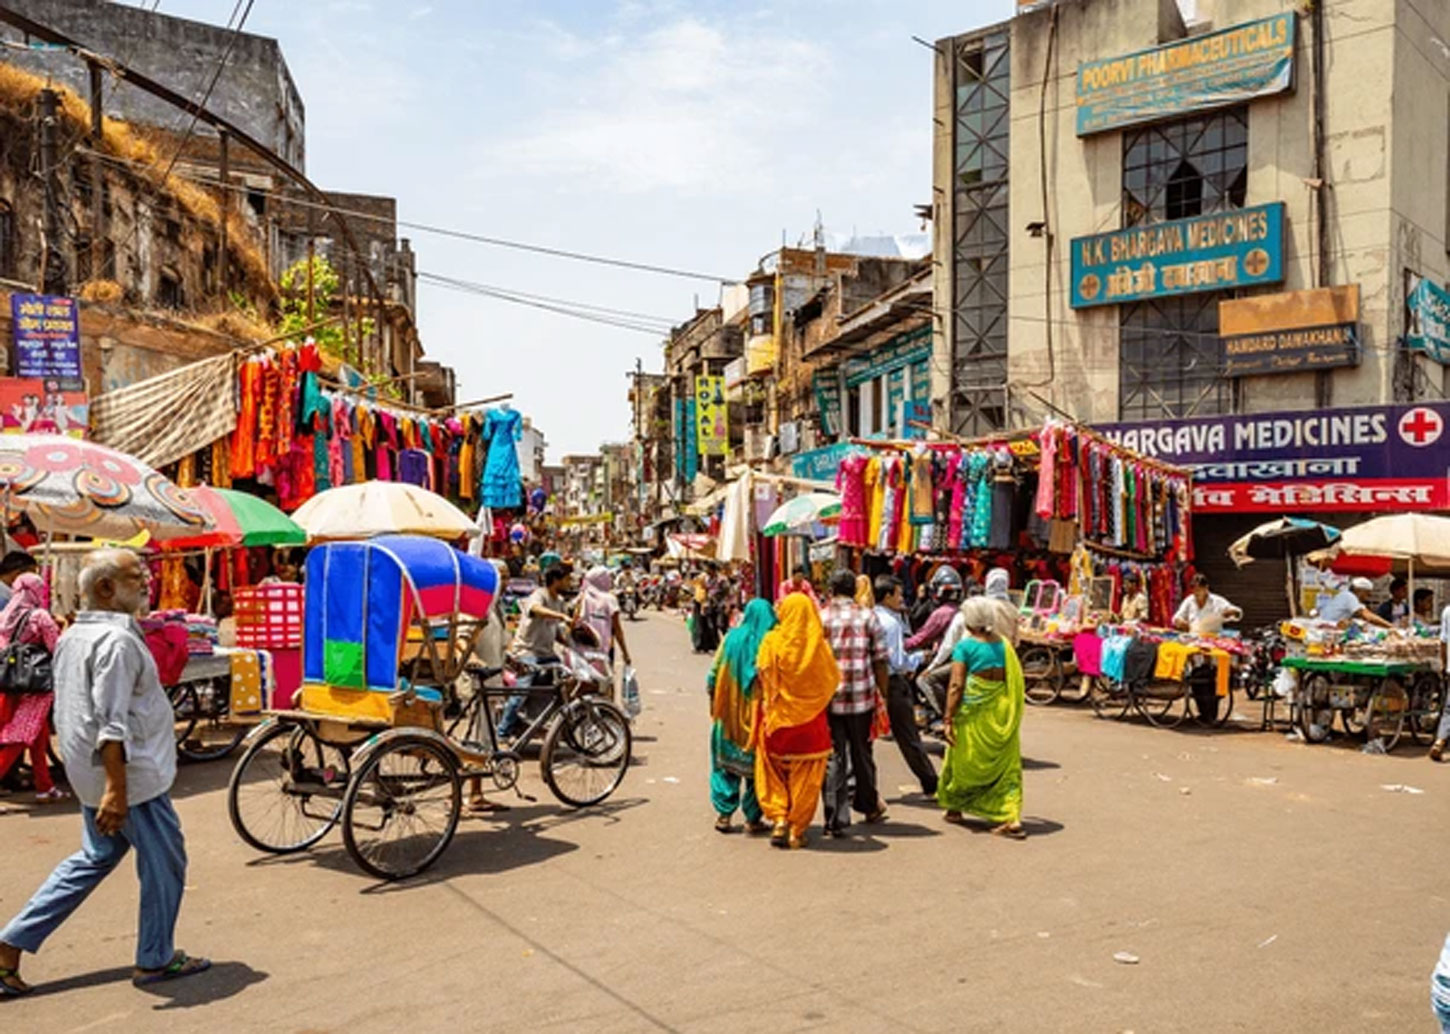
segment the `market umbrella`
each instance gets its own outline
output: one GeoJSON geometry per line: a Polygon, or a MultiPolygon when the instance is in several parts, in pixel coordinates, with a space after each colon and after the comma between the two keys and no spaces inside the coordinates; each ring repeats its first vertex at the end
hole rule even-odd
{"type": "Polygon", "coordinates": [[[1303,518],[1282,517],[1256,527],[1229,546],[1228,554],[1238,568],[1260,559],[1280,559],[1302,555],[1325,548],[1338,540],[1341,534],[1339,529],[1303,518]]]}
{"type": "Polygon", "coordinates": [[[160,541],[213,529],[214,521],[191,494],[146,464],[125,453],[76,438],[58,435],[0,434],[0,497],[7,509],[25,511],[40,531],[114,540],[131,539],[144,530],[160,541]]]}
{"type": "Polygon", "coordinates": [[[307,532],[309,542],[363,539],[385,534],[411,534],[449,540],[478,533],[478,527],[469,517],[443,497],[421,487],[401,482],[370,481],[324,490],[295,511],[292,519],[307,532]]]}
{"type": "Polygon", "coordinates": [[[1339,556],[1379,557],[1388,558],[1407,569],[1412,577],[1416,574],[1450,575],[1450,518],[1421,513],[1401,513],[1375,518],[1345,530],[1338,543],[1339,556]]]}
{"type": "Polygon", "coordinates": [[[201,486],[190,491],[193,497],[215,522],[214,529],[170,540],[166,545],[172,548],[301,545],[307,542],[307,532],[278,508],[252,494],[234,490],[201,486]]]}
{"type": "Polygon", "coordinates": [[[781,505],[770,515],[762,529],[762,535],[775,536],[808,530],[813,525],[823,520],[839,516],[841,509],[841,499],[837,495],[821,492],[813,492],[797,496],[781,505]]]}

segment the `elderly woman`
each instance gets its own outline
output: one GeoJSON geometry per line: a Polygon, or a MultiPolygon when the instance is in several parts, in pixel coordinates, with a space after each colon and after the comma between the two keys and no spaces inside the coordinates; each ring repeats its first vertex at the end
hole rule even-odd
{"type": "Polygon", "coordinates": [[[631,657],[624,635],[617,598],[612,590],[613,578],[609,570],[601,565],[596,565],[586,573],[576,607],[575,617],[586,624],[598,636],[601,651],[609,654],[612,662],[614,645],[617,641],[625,664],[631,664],[631,657]]]}
{"type": "Polygon", "coordinates": [[[840,680],[840,672],[813,602],[802,594],[790,594],[778,606],[779,623],[763,637],[757,660],[758,693],[750,745],[755,752],[755,788],[765,818],[773,824],[771,842],[776,847],[796,849],[806,845],[805,833],[816,812],[832,744],[826,713],[840,680]]]}
{"type": "Polygon", "coordinates": [[[984,597],[966,601],[963,615],[967,633],[955,647],[946,710],[948,720],[944,731],[948,746],[936,796],[948,822],[962,823],[964,811],[996,823],[991,832],[1019,840],[1027,836],[1021,824],[1022,786],[1020,727],[1025,704],[1023,674],[1014,649],[996,628],[999,617],[993,604],[984,597]]]}
{"type": "Polygon", "coordinates": [[[1014,647],[1019,643],[1019,610],[1011,601],[1009,593],[1010,575],[1006,569],[998,567],[990,570],[985,577],[983,598],[989,601],[993,606],[996,619],[994,627],[998,634],[1014,647]]]}
{"type": "MultiPolygon", "coordinates": [[[[47,759],[49,740],[49,718],[54,696],[51,692],[14,695],[0,693],[0,779],[6,775],[27,749],[31,760],[36,800],[47,803],[65,799],[69,795],[54,784],[47,759]]],[[[60,629],[49,611],[49,591],[41,578],[34,574],[23,574],[14,581],[12,596],[0,614],[0,649],[16,644],[39,644],[53,654],[60,629]]]]}
{"type": "Polygon", "coordinates": [[[746,606],[741,623],[727,634],[707,678],[707,689],[711,695],[711,798],[717,816],[715,826],[716,832],[729,833],[733,831],[732,818],[738,807],[745,819],[747,830],[754,835],[767,831],[754,786],[755,755],[750,745],[758,677],[757,659],[763,639],[776,623],[775,614],[768,600],[756,598],[746,606]]]}

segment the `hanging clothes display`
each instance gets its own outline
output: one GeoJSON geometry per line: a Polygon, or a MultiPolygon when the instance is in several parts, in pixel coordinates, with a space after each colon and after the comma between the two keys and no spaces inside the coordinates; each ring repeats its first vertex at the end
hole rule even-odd
{"type": "Polygon", "coordinates": [[[522,415],[510,408],[487,410],[484,421],[484,429],[489,439],[487,459],[482,478],[481,497],[483,504],[493,508],[518,508],[522,506],[522,486],[516,443],[522,438],[522,415]]]}

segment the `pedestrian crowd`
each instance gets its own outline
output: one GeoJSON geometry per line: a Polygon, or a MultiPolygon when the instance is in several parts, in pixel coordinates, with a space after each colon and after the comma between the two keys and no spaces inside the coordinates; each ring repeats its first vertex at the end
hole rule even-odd
{"type": "MultiPolygon", "coordinates": [[[[874,756],[875,740],[889,733],[926,797],[935,797],[949,823],[966,823],[968,815],[987,821],[993,834],[1023,839],[1020,728],[1025,703],[1024,682],[1016,651],[1017,615],[1007,596],[1008,573],[997,568],[987,576],[985,594],[964,600],[961,579],[948,567],[930,585],[930,604],[919,610],[913,634],[900,580],[887,574],[872,581],[840,568],[829,578],[829,599],[820,601],[803,567],[781,582],[775,603],[753,598],[719,644],[706,684],[711,700],[711,794],[718,832],[731,833],[739,810],[749,833],[769,835],[775,847],[801,848],[821,802],[826,836],[845,837],[856,813],[869,825],[887,818],[874,756]],[[940,774],[924,749],[917,720],[918,689],[924,706],[940,714],[947,747],[940,774]]],[[[711,598],[708,576],[702,587],[705,603],[711,598]]]]}

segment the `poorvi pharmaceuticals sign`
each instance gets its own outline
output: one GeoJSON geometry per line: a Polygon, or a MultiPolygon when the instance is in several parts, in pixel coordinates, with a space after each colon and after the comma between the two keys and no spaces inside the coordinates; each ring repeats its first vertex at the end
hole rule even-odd
{"type": "Polygon", "coordinates": [[[1284,204],[1278,202],[1214,215],[1189,218],[1074,239],[1071,245],[1072,290],[1071,305],[1076,308],[1115,304],[1162,296],[1231,289],[1277,283],[1283,280],[1284,204]]]}
{"type": "Polygon", "coordinates": [[[1296,17],[1292,11],[1272,17],[1126,55],[1079,65],[1076,83],[1076,135],[1084,136],[1232,105],[1292,90],[1293,81],[1296,17]]]}

